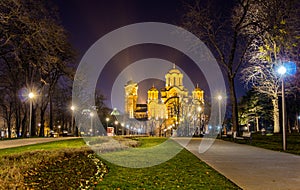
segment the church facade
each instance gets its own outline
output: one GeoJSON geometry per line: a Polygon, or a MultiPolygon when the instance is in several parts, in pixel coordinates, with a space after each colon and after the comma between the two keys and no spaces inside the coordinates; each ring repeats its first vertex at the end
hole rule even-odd
{"type": "Polygon", "coordinates": [[[133,119],[147,121],[146,128],[144,127],[142,131],[149,134],[159,136],[166,135],[167,133],[172,134],[174,130],[179,136],[188,136],[200,133],[204,115],[203,113],[204,109],[204,91],[197,86],[190,94],[183,84],[183,75],[180,70],[176,69],[175,64],[165,75],[165,87],[159,90],[154,85],[147,91],[147,102],[144,104],[137,104],[138,96],[138,85],[135,81],[130,81],[124,86],[125,94],[124,100],[125,104],[124,112],[129,119],[133,119]]]}

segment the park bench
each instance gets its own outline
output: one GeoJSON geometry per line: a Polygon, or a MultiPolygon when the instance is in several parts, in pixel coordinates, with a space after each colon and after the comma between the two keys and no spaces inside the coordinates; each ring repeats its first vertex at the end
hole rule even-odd
{"type": "Polygon", "coordinates": [[[237,140],[245,140],[250,142],[251,144],[252,140],[252,133],[250,132],[242,132],[242,136],[237,136],[237,132],[233,132],[233,137],[234,141],[237,140]]]}

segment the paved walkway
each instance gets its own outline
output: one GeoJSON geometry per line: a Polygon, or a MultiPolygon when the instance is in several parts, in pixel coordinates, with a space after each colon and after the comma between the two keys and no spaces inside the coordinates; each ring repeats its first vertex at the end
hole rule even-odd
{"type": "Polygon", "coordinates": [[[243,189],[248,190],[272,190],[300,190],[300,156],[268,150],[247,145],[233,143],[220,140],[216,140],[209,150],[204,153],[199,153],[198,150],[201,139],[192,139],[186,148],[202,160],[243,189]]]}
{"type": "Polygon", "coordinates": [[[77,138],[81,138],[79,137],[60,137],[58,138],[26,138],[22,139],[8,140],[0,140],[0,149],[2,149],[16,147],[29,145],[42,143],[49,142],[64,140],[77,138]]]}

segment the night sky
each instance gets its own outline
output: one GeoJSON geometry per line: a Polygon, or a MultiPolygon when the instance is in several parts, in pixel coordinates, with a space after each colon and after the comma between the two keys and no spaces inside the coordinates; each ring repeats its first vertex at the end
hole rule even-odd
{"type": "Polygon", "coordinates": [[[139,22],[163,22],[173,24],[175,24],[179,22],[182,9],[182,4],[180,0],[153,0],[149,1],[135,0],[86,0],[88,1],[80,0],[54,0],[54,3],[58,6],[62,23],[70,34],[70,39],[75,48],[78,50],[81,55],[97,40],[104,35],[109,32],[120,27],[139,22]]]}
{"type": "MultiPolygon", "coordinates": [[[[141,22],[160,22],[179,25],[181,16],[183,12],[182,0],[120,0],[54,0],[54,4],[58,6],[60,17],[62,24],[68,32],[70,41],[78,54],[77,63],[79,63],[82,57],[92,44],[104,35],[114,30],[126,25],[141,22]]],[[[141,45],[128,48],[117,54],[107,65],[100,76],[98,81],[106,81],[98,84],[100,90],[108,99],[107,105],[110,107],[109,98],[112,84],[120,72],[127,66],[137,60],[154,57],[167,60],[174,62],[184,70],[191,78],[195,85],[198,83],[201,88],[208,92],[207,84],[200,71],[185,55],[178,51],[168,47],[164,47],[160,45],[141,45]]],[[[146,90],[150,88],[153,83],[159,88],[163,87],[163,82],[158,80],[151,81],[147,80],[140,83],[140,91],[141,98],[139,99],[140,103],[145,103],[146,95],[146,90]]],[[[220,0],[216,2],[221,7],[227,4],[220,0]]],[[[239,97],[244,90],[237,90],[239,97]]]]}

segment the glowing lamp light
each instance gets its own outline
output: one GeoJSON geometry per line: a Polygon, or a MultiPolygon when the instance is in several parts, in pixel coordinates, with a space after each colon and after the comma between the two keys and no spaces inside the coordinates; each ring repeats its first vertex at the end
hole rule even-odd
{"type": "Polygon", "coordinates": [[[280,66],[277,70],[277,71],[280,75],[284,75],[287,71],[288,70],[284,67],[286,66],[281,65],[283,66],[280,66]]]}
{"type": "Polygon", "coordinates": [[[75,106],[71,106],[71,110],[74,111],[75,110],[75,106]]]}
{"type": "Polygon", "coordinates": [[[285,152],[286,148],[286,117],[285,96],[284,79],[284,75],[292,75],[296,73],[296,70],[297,68],[295,63],[291,61],[287,61],[289,62],[284,62],[283,64],[278,67],[277,72],[278,73],[281,75],[282,87],[282,122],[283,130],[282,128],[283,142],[283,149],[285,152]]]}
{"type": "Polygon", "coordinates": [[[222,100],[222,96],[220,94],[217,98],[218,100],[222,100]]]}
{"type": "Polygon", "coordinates": [[[198,112],[201,112],[202,108],[200,106],[197,108],[198,112]]]}
{"type": "Polygon", "coordinates": [[[34,96],[35,96],[33,92],[30,92],[28,96],[30,99],[34,98],[34,96]]]}
{"type": "Polygon", "coordinates": [[[286,62],[285,61],[282,65],[278,66],[277,71],[276,69],[277,73],[279,73],[281,75],[294,75],[296,73],[297,69],[296,64],[294,62],[290,61],[286,62]]]}

